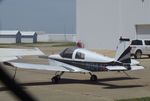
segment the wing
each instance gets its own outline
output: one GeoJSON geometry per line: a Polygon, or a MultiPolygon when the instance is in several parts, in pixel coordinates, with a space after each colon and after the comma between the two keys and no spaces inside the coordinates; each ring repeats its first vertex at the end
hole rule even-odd
{"type": "MultiPolygon", "coordinates": [[[[126,67],[122,66],[106,66],[106,68],[110,71],[127,71],[128,69],[126,67]]],[[[144,67],[142,66],[138,66],[134,65],[136,66],[131,66],[131,69],[129,70],[137,70],[144,69],[144,67]]]]}
{"type": "Polygon", "coordinates": [[[11,60],[15,60],[19,58],[17,57],[0,57],[0,62],[10,61],[11,60]]]}
{"type": "Polygon", "coordinates": [[[19,59],[17,58],[22,56],[37,55],[43,55],[45,54],[41,51],[39,51],[41,50],[37,48],[33,49],[20,49],[6,48],[0,48],[0,62],[3,62],[12,60],[19,59]]]}
{"type": "Polygon", "coordinates": [[[7,65],[19,68],[25,69],[29,69],[42,70],[56,71],[65,71],[69,72],[70,71],[62,67],[58,66],[45,65],[39,64],[34,64],[22,63],[8,62],[4,62],[5,65],[7,65]]]}
{"type": "Polygon", "coordinates": [[[54,66],[50,65],[36,64],[23,63],[9,62],[4,62],[5,65],[7,65],[19,68],[28,69],[42,70],[53,71],[58,71],[73,72],[90,72],[88,71],[74,67],[66,66],[54,66]]]}
{"type": "Polygon", "coordinates": [[[21,49],[7,48],[0,48],[0,56],[3,57],[10,57],[21,56],[34,55],[44,55],[44,53],[40,51],[41,50],[37,48],[33,49],[21,49]]]}

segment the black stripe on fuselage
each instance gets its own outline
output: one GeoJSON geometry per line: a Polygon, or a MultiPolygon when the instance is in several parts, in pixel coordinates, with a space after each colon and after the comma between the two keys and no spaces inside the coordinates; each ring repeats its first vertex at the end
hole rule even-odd
{"type": "Polygon", "coordinates": [[[128,68],[126,69],[131,69],[129,68],[130,66],[129,65],[125,65],[121,63],[112,61],[113,62],[102,63],[104,62],[88,62],[82,61],[68,60],[62,59],[50,58],[50,59],[60,62],[70,65],[80,68],[85,70],[97,72],[95,71],[107,71],[109,70],[105,67],[108,66],[124,66],[128,68]]]}

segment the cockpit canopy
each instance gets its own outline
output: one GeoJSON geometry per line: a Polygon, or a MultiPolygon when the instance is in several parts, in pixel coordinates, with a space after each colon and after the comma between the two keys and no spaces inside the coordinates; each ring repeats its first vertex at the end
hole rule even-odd
{"type": "Polygon", "coordinates": [[[72,56],[75,49],[76,51],[77,47],[70,47],[72,48],[67,48],[60,53],[60,56],[64,58],[72,58],[72,56]]]}
{"type": "Polygon", "coordinates": [[[93,61],[94,62],[110,62],[115,60],[112,58],[107,57],[96,53],[94,52],[88,51],[88,50],[76,47],[70,47],[72,48],[67,48],[60,53],[60,56],[63,58],[71,59],[76,60],[93,61]]]}
{"type": "Polygon", "coordinates": [[[73,58],[78,59],[85,59],[85,54],[81,52],[77,51],[75,52],[76,49],[78,49],[78,47],[70,47],[72,48],[67,48],[60,53],[60,56],[64,58],[67,58],[72,59],[73,57],[74,51],[75,53],[75,57],[73,58]]]}

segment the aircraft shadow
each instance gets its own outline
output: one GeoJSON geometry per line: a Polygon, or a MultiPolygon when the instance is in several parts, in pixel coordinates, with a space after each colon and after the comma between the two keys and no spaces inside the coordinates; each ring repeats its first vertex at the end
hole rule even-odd
{"type": "MultiPolygon", "coordinates": [[[[108,83],[106,82],[113,81],[128,80],[130,80],[139,79],[139,78],[123,77],[119,77],[115,78],[108,78],[98,79],[98,80],[97,82],[93,82],[89,80],[82,80],[72,79],[62,78],[59,82],[58,84],[54,84],[50,81],[46,82],[35,82],[21,83],[19,84],[25,88],[27,86],[37,86],[52,85],[67,84],[83,84],[96,85],[100,85],[105,86],[102,88],[107,89],[117,89],[128,88],[143,87],[145,86],[143,85],[125,85],[127,84],[123,85],[116,85],[108,83]]],[[[0,91],[7,91],[10,90],[6,87],[0,87],[0,91]]]]}
{"type": "MultiPolygon", "coordinates": [[[[136,60],[145,59],[150,59],[149,57],[141,57],[140,59],[136,59],[136,60]]],[[[135,59],[133,56],[131,59],[135,59]]]]}
{"type": "Polygon", "coordinates": [[[76,84],[74,83],[79,84],[86,84],[95,85],[99,85],[106,86],[102,88],[107,89],[115,89],[128,88],[141,87],[145,87],[142,85],[118,85],[107,83],[105,82],[112,81],[129,80],[138,79],[140,78],[136,78],[124,77],[119,77],[117,78],[110,78],[98,79],[98,81],[97,82],[93,82],[89,80],[81,80],[67,79],[62,79],[62,82],[61,80],[59,84],[72,84],[72,83],[76,84]]]}

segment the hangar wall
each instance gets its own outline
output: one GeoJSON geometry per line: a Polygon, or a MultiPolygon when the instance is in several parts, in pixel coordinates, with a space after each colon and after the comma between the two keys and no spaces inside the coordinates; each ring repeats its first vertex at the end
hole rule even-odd
{"type": "Polygon", "coordinates": [[[78,36],[78,39],[82,41],[85,45],[86,48],[99,49],[116,49],[119,39],[120,36],[127,37],[134,39],[136,38],[136,34],[135,25],[140,24],[150,24],[150,0],[77,0],[76,5],[76,17],[77,21],[76,28],[78,36]]]}

